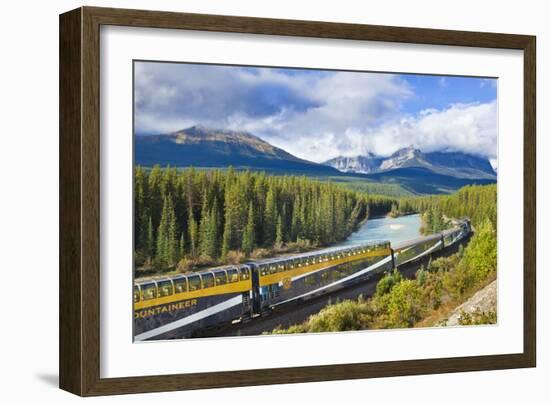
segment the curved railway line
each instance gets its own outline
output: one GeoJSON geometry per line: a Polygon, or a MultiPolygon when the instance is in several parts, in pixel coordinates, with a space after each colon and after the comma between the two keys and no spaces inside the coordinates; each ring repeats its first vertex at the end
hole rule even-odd
{"type": "Polygon", "coordinates": [[[136,281],[134,285],[134,341],[234,335],[255,334],[274,329],[278,325],[286,326],[301,322],[333,300],[355,298],[362,294],[367,297],[373,293],[377,279],[387,271],[397,268],[407,275],[415,272],[421,263],[429,258],[453,252],[458,246],[469,238],[471,231],[469,220],[462,220],[453,228],[428,236],[407,241],[393,246],[389,241],[375,241],[353,246],[328,248],[319,251],[252,262],[236,266],[221,267],[184,275],[169,276],[153,280],[136,281]]]}

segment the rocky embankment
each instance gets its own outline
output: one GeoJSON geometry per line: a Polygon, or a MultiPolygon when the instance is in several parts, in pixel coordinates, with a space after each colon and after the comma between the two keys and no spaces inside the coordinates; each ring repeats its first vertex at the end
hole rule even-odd
{"type": "Polygon", "coordinates": [[[465,315],[474,315],[494,313],[497,309],[497,281],[495,280],[484,288],[476,293],[469,299],[461,305],[454,309],[444,325],[447,326],[454,326],[461,325],[465,315]]]}

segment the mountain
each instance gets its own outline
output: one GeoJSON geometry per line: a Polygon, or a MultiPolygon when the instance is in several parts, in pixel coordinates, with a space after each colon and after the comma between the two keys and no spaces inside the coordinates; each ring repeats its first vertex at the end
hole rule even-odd
{"type": "Polygon", "coordinates": [[[365,175],[367,179],[373,181],[384,184],[398,184],[406,190],[419,195],[426,194],[435,194],[452,193],[462,187],[468,185],[483,185],[495,183],[496,178],[477,178],[459,177],[442,174],[423,167],[404,167],[376,173],[365,175]]]}
{"type": "Polygon", "coordinates": [[[400,149],[395,152],[387,158],[377,156],[371,153],[367,156],[349,157],[339,157],[325,162],[324,164],[331,166],[343,172],[351,172],[371,174],[389,172],[397,169],[410,168],[422,168],[436,174],[458,178],[496,180],[496,174],[491,165],[488,159],[472,155],[459,152],[437,152],[425,153],[411,146],[406,148],[400,149]]]}
{"type": "Polygon", "coordinates": [[[301,159],[247,132],[215,129],[199,126],[194,126],[173,133],[157,135],[135,136],[134,149],[136,164],[150,167],[154,165],[180,167],[225,168],[231,165],[237,169],[261,170],[277,174],[295,174],[316,177],[331,177],[353,182],[355,187],[359,183],[371,186],[378,184],[383,187],[387,184],[413,194],[432,194],[452,192],[465,185],[494,183],[497,176],[487,159],[459,152],[439,152],[425,153],[412,147],[400,149],[388,157],[383,157],[372,154],[354,157],[338,157],[321,164],[301,159]]]}
{"type": "Polygon", "coordinates": [[[247,132],[215,129],[199,126],[195,126],[172,133],[159,135],[136,136],[134,145],[135,161],[137,165],[150,166],[157,164],[164,166],[184,167],[188,166],[203,167],[226,167],[245,168],[308,174],[338,175],[339,171],[332,167],[300,159],[285,151],[272,145],[261,139],[247,132]]]}
{"type": "Polygon", "coordinates": [[[416,167],[423,167],[430,168],[431,164],[427,160],[425,154],[411,146],[406,148],[400,149],[395,152],[389,157],[383,160],[379,168],[379,171],[386,171],[399,168],[416,167]]]}
{"type": "Polygon", "coordinates": [[[378,171],[378,170],[383,159],[384,158],[378,157],[371,153],[369,153],[365,156],[347,157],[337,157],[327,161],[324,164],[335,168],[342,172],[351,173],[361,173],[366,174],[378,171]]]}
{"type": "Polygon", "coordinates": [[[483,158],[476,156],[459,152],[434,152],[426,154],[429,161],[434,165],[444,167],[453,170],[461,175],[458,177],[463,177],[496,179],[496,172],[487,158],[483,158]]]}

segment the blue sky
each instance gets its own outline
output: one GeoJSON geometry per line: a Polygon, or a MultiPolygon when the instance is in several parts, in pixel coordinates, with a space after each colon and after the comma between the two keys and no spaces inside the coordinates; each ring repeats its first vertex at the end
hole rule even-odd
{"type": "Polygon", "coordinates": [[[418,75],[400,75],[413,89],[415,95],[406,101],[404,111],[410,113],[417,113],[423,110],[432,108],[437,109],[444,109],[453,104],[461,103],[465,104],[476,103],[486,103],[496,100],[497,95],[496,80],[479,78],[448,76],[418,75]]]}
{"type": "Polygon", "coordinates": [[[387,156],[399,148],[412,145],[426,152],[443,150],[468,152],[488,157],[496,164],[497,116],[497,80],[483,78],[274,68],[262,68],[181,63],[135,62],[135,128],[137,134],[152,134],[169,133],[198,124],[216,128],[248,131],[297,156],[318,162],[341,155],[354,156],[370,152],[387,156]]]}

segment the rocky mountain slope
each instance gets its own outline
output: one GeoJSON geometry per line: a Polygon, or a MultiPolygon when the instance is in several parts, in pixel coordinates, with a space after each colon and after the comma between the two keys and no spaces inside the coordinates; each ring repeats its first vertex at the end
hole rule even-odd
{"type": "Polygon", "coordinates": [[[465,314],[473,315],[486,314],[490,312],[496,312],[497,308],[497,281],[495,280],[484,288],[476,293],[464,303],[453,310],[453,311],[445,323],[446,326],[455,326],[460,325],[461,318],[463,318],[465,314]]]}
{"type": "Polygon", "coordinates": [[[288,172],[313,173],[328,175],[336,175],[340,172],[334,168],[298,158],[287,152],[247,132],[214,129],[201,126],[194,126],[171,134],[140,136],[135,136],[135,161],[136,165],[151,166],[157,164],[164,166],[168,165],[178,167],[192,166],[199,167],[227,167],[259,169],[288,172]]]}
{"type": "Polygon", "coordinates": [[[457,178],[480,179],[496,179],[496,174],[491,165],[488,159],[460,152],[439,152],[424,153],[420,150],[411,146],[398,150],[388,157],[384,158],[370,153],[364,156],[350,157],[336,157],[323,163],[344,172],[364,173],[366,174],[381,173],[406,168],[422,168],[439,175],[451,176],[457,178]]]}

